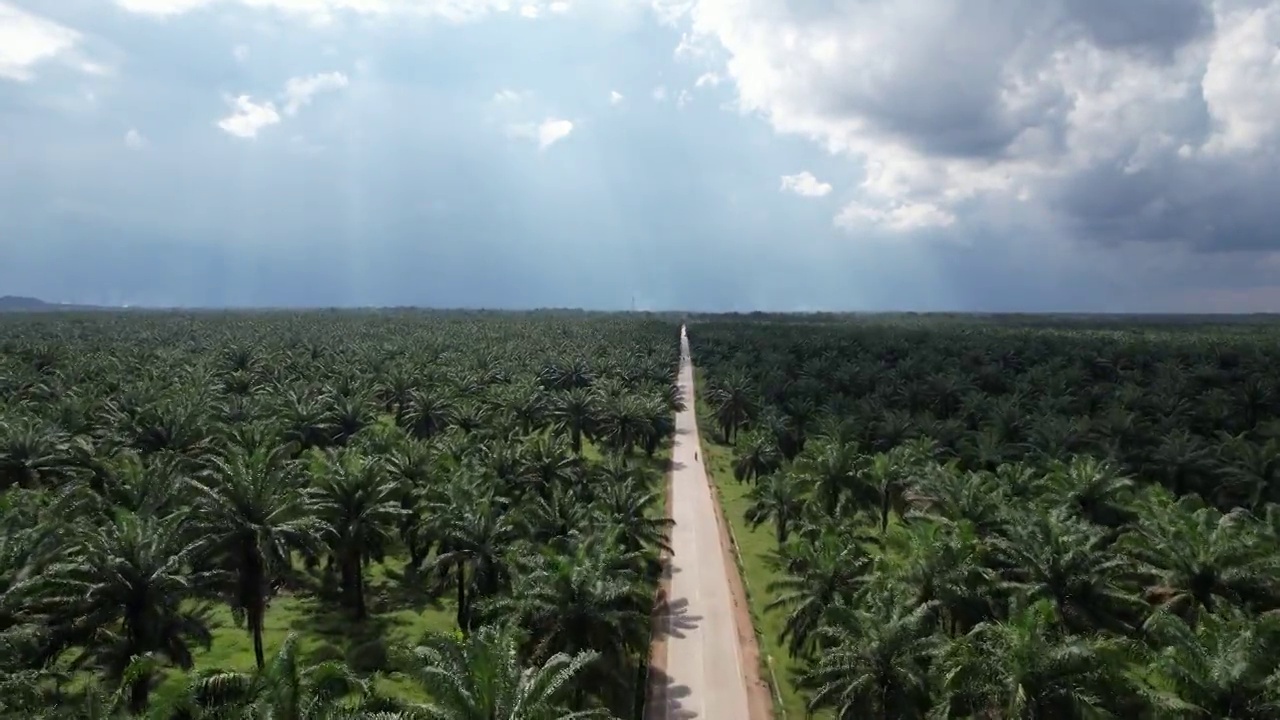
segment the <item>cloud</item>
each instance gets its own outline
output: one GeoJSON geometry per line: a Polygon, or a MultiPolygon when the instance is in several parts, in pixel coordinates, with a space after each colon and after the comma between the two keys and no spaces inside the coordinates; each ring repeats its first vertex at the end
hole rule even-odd
{"type": "Polygon", "coordinates": [[[706,87],[713,87],[719,84],[722,80],[721,76],[715,72],[706,72],[699,76],[695,83],[695,87],[699,88],[706,87]]]}
{"type": "Polygon", "coordinates": [[[517,91],[503,88],[495,93],[491,101],[497,104],[506,104],[508,105],[518,103],[529,98],[532,94],[528,91],[517,91]]]}
{"type": "Polygon", "coordinates": [[[232,113],[219,121],[216,125],[226,132],[236,137],[250,139],[255,138],[260,130],[266,127],[277,124],[281,121],[281,117],[271,102],[256,103],[248,95],[241,95],[230,100],[233,107],[232,113]]]}
{"type": "Polygon", "coordinates": [[[549,118],[538,126],[538,141],[540,149],[544,149],[557,142],[568,137],[574,129],[574,125],[570,120],[549,118]]]}
{"type": "Polygon", "coordinates": [[[247,61],[250,55],[250,48],[244,44],[238,44],[232,48],[232,55],[237,62],[243,63],[247,61]]]}
{"type": "Polygon", "coordinates": [[[615,90],[610,92],[609,98],[612,105],[618,105],[624,101],[624,96],[620,93],[615,90]]]}
{"type": "Polygon", "coordinates": [[[314,96],[318,93],[336,90],[347,87],[349,83],[347,76],[340,72],[328,72],[305,77],[297,77],[288,79],[284,89],[285,103],[284,108],[287,115],[293,116],[303,107],[309,104],[314,96]]]}
{"type": "Polygon", "coordinates": [[[681,89],[677,97],[676,104],[677,108],[683,108],[692,101],[692,94],[686,89],[681,89]]]}
{"type": "Polygon", "coordinates": [[[889,208],[871,207],[855,201],[843,207],[834,219],[835,226],[851,230],[862,230],[870,226],[879,226],[896,233],[910,232],[927,228],[945,228],[950,226],[957,220],[953,214],[930,203],[915,203],[905,202],[889,208]]]}
{"type": "Polygon", "coordinates": [[[668,95],[667,87],[660,85],[653,88],[651,95],[654,100],[658,102],[662,102],[666,100],[668,95]]]}
{"type": "Polygon", "coordinates": [[[945,228],[954,233],[984,233],[992,222],[1023,228],[1026,238],[1065,238],[1105,245],[1162,242],[1208,251],[1274,248],[1280,208],[1270,197],[1280,182],[1280,0],[1021,0],[972,7],[943,0],[865,0],[857,3],[791,2],[784,0],[696,0],[684,11],[670,13],[685,32],[679,44],[689,58],[731,81],[739,110],[766,120],[777,132],[805,137],[863,170],[864,180],[837,223],[900,232],[917,227],[945,228]]]}
{"type": "MultiPolygon", "coordinates": [[[[67,53],[74,48],[81,39],[81,33],[64,26],[0,1],[0,78],[24,82],[32,80],[34,76],[33,67],[40,63],[67,53]]],[[[86,70],[98,66],[89,63],[86,70]]]]}
{"type": "Polygon", "coordinates": [[[147,142],[144,136],[136,129],[129,129],[124,136],[124,141],[127,147],[131,149],[139,149],[145,146],[147,142]]]}
{"type": "Polygon", "coordinates": [[[216,5],[237,5],[258,9],[270,9],[317,24],[324,25],[331,23],[341,14],[369,17],[385,16],[394,14],[424,16],[457,23],[473,21],[494,13],[514,11],[525,17],[538,17],[544,7],[552,13],[563,13],[569,11],[569,4],[561,0],[550,2],[528,2],[517,5],[507,0],[115,0],[116,4],[126,11],[159,17],[175,16],[216,5]]]}
{"type": "Polygon", "coordinates": [[[574,123],[565,119],[549,118],[540,123],[513,123],[506,126],[506,133],[511,137],[536,141],[541,149],[545,149],[559,141],[568,137],[574,129],[574,123]]]}
{"type": "Polygon", "coordinates": [[[832,191],[832,187],[829,183],[821,182],[809,171],[803,171],[793,175],[785,175],[781,177],[780,190],[808,197],[822,197],[827,195],[832,191]]]}

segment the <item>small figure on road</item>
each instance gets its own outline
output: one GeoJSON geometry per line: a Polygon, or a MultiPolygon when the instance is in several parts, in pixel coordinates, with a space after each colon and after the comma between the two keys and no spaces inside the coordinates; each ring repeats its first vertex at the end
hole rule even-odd
{"type": "Polygon", "coordinates": [[[699,460],[698,459],[698,453],[699,452],[695,451],[695,461],[699,460]]]}

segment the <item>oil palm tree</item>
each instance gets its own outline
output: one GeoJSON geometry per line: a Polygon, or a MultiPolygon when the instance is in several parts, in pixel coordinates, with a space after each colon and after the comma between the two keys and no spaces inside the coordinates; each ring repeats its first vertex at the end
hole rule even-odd
{"type": "Polygon", "coordinates": [[[203,671],[192,677],[168,710],[170,717],[190,716],[194,720],[235,720],[260,718],[264,720],[332,720],[339,711],[357,708],[370,693],[371,685],[358,677],[343,662],[327,661],[305,666],[300,655],[298,634],[291,633],[285,639],[269,663],[252,672],[212,669],[203,671]]]}
{"type": "Polygon", "coordinates": [[[1070,635],[1059,631],[1052,603],[1043,600],[1026,606],[1015,605],[1007,621],[979,623],[968,634],[947,643],[937,654],[932,667],[939,687],[933,717],[994,717],[1023,720],[1067,720],[1071,718],[1113,716],[1136,691],[1126,670],[1137,651],[1129,642],[1100,635],[1070,635]]]}
{"type": "Polygon", "coordinates": [[[201,543],[201,551],[235,577],[230,606],[234,613],[244,618],[253,640],[256,666],[261,669],[265,663],[262,633],[267,605],[283,574],[290,570],[291,553],[296,550],[312,554],[318,552],[329,529],[321,518],[329,509],[313,490],[299,486],[290,459],[294,448],[286,445],[271,451],[260,449],[250,452],[236,448],[225,457],[213,458],[209,471],[202,478],[189,481],[194,494],[192,520],[188,532],[201,543]]]}
{"type": "Polygon", "coordinates": [[[756,482],[749,492],[748,497],[751,503],[745,511],[744,517],[754,528],[766,522],[772,522],[775,527],[775,536],[779,546],[784,545],[789,539],[793,522],[801,516],[808,493],[807,489],[799,479],[783,473],[773,473],[756,482]]]}
{"type": "Polygon", "coordinates": [[[556,654],[540,663],[525,665],[520,662],[516,633],[498,626],[484,626],[469,635],[442,633],[426,635],[418,645],[399,651],[397,661],[401,674],[415,680],[432,700],[413,709],[416,715],[431,720],[604,720],[610,717],[604,710],[570,709],[566,698],[571,684],[598,656],[590,651],[574,655],[556,654]]]}
{"type": "MultiPolygon", "coordinates": [[[[78,526],[68,538],[61,558],[40,575],[30,578],[13,589],[57,637],[63,638],[65,650],[77,645],[84,649],[74,663],[89,662],[114,683],[123,680],[132,660],[140,656],[153,653],[186,670],[192,666],[192,645],[208,645],[211,640],[202,600],[225,580],[222,570],[196,571],[200,543],[187,541],[183,516],[149,517],[124,512],[100,526],[78,526]]],[[[136,713],[147,707],[153,678],[147,673],[128,681],[128,706],[136,713]]]]}
{"type": "Polygon", "coordinates": [[[813,690],[807,707],[812,711],[832,709],[838,719],[875,718],[906,720],[922,719],[930,701],[929,661],[937,640],[932,634],[936,605],[932,603],[912,604],[892,593],[871,593],[852,604],[839,604],[829,609],[824,623],[814,638],[824,651],[806,666],[800,684],[813,690]]]}
{"type": "Polygon", "coordinates": [[[368,458],[353,450],[331,451],[323,455],[313,456],[310,469],[316,491],[316,506],[320,511],[320,519],[325,525],[325,536],[331,556],[338,566],[345,601],[359,621],[367,616],[365,592],[365,567],[369,560],[382,558],[393,539],[400,520],[408,513],[400,506],[397,484],[380,461],[368,458]]]}

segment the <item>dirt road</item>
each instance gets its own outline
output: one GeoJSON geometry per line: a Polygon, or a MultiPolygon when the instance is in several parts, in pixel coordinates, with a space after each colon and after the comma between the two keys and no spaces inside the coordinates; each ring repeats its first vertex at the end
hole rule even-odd
{"type": "Polygon", "coordinates": [[[676,416],[677,433],[672,453],[671,506],[675,525],[670,538],[674,555],[670,560],[669,609],[661,624],[666,654],[657,702],[651,702],[648,720],[746,720],[760,715],[749,711],[749,686],[738,624],[742,609],[734,604],[734,587],[729,574],[738,572],[723,544],[715,500],[701,459],[695,457],[699,447],[692,373],[686,338],[681,338],[682,358],[679,379],[688,408],[676,416]]]}

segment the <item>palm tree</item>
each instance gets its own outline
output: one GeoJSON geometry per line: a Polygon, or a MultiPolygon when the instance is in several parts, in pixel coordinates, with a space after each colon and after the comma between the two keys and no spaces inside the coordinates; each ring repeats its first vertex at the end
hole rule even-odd
{"type": "Polygon", "coordinates": [[[811,445],[806,452],[797,458],[794,472],[812,486],[814,495],[829,518],[836,518],[840,511],[841,504],[858,489],[859,476],[866,459],[853,446],[825,442],[811,445]]]}
{"type": "Polygon", "coordinates": [[[1206,720],[1213,718],[1235,718],[1258,720],[1280,716],[1280,620],[1268,613],[1256,618],[1235,608],[1225,608],[1219,612],[1204,615],[1194,629],[1167,611],[1156,612],[1148,623],[1148,631],[1156,648],[1150,665],[1176,693],[1176,709],[1183,711],[1183,716],[1206,720]]]}
{"type": "Polygon", "coordinates": [[[251,452],[234,448],[226,458],[214,458],[210,470],[203,479],[189,481],[195,495],[190,533],[202,543],[201,550],[236,577],[231,603],[234,613],[243,615],[253,640],[256,666],[263,669],[265,662],[262,634],[268,599],[274,592],[282,574],[291,569],[291,551],[298,550],[312,554],[318,551],[327,528],[320,517],[328,511],[312,490],[300,487],[295,480],[289,459],[294,447],[286,445],[271,451],[261,449],[251,452]]]}
{"type": "Polygon", "coordinates": [[[1137,487],[1133,480],[1123,475],[1106,460],[1100,461],[1090,456],[1074,456],[1066,462],[1056,461],[1050,463],[1044,482],[1048,493],[1058,505],[1071,508],[1083,519],[1106,528],[1118,528],[1137,518],[1133,507],[1137,487]]]}
{"type": "Polygon", "coordinates": [[[860,718],[892,718],[904,720],[922,718],[930,700],[929,659],[937,639],[931,634],[936,606],[932,603],[912,605],[891,593],[872,593],[853,605],[838,604],[829,610],[823,626],[816,634],[816,640],[824,651],[806,667],[800,684],[814,690],[807,707],[811,711],[831,708],[841,720],[860,718]]]}
{"type": "Polygon", "coordinates": [[[1006,536],[994,539],[994,556],[1004,575],[1004,589],[1015,593],[1027,601],[1048,600],[1059,619],[1069,631],[1083,633],[1100,628],[1121,631],[1133,628],[1142,618],[1143,603],[1135,592],[1136,566],[1131,558],[1113,548],[1109,537],[1092,526],[1071,517],[1068,510],[1060,508],[1044,514],[1033,514],[1009,526],[1006,536]]]}
{"type": "Polygon", "coordinates": [[[642,400],[628,395],[612,395],[601,398],[597,428],[597,437],[609,447],[626,455],[631,453],[637,443],[641,442],[654,431],[651,421],[652,414],[642,400]]]}
{"type": "Polygon", "coordinates": [[[913,603],[918,605],[933,602],[937,603],[941,621],[950,635],[967,632],[976,624],[993,616],[993,605],[1001,599],[997,590],[997,575],[990,567],[990,550],[969,521],[952,522],[944,519],[934,519],[907,524],[887,538],[889,562],[883,567],[887,575],[915,593],[913,603]]]}
{"type": "Polygon", "coordinates": [[[364,457],[353,449],[314,457],[311,468],[321,512],[320,519],[325,523],[329,551],[339,567],[344,596],[358,621],[367,617],[364,569],[368,560],[381,558],[392,541],[399,522],[407,513],[401,508],[398,495],[399,487],[387,472],[384,463],[364,457]]]}
{"type": "Polygon", "coordinates": [[[573,680],[598,657],[593,651],[574,655],[556,654],[539,664],[524,666],[519,662],[518,640],[513,631],[495,626],[484,626],[469,635],[437,633],[426,636],[417,646],[401,651],[398,661],[402,673],[417,681],[432,701],[413,709],[429,720],[582,720],[611,717],[602,710],[569,710],[564,697],[573,680]]]}
{"type": "Polygon", "coordinates": [[[553,397],[550,415],[560,426],[569,432],[572,450],[575,455],[582,455],[582,439],[591,437],[595,426],[598,410],[595,396],[587,387],[575,387],[568,390],[559,392],[553,397]]]}
{"type": "Polygon", "coordinates": [[[1134,692],[1126,668],[1137,652],[1128,642],[1099,635],[1066,635],[1057,629],[1054,609],[1048,600],[1021,607],[1015,606],[1006,622],[982,622],[965,635],[948,643],[937,655],[932,669],[940,684],[934,714],[938,717],[994,717],[1025,720],[1066,720],[1070,718],[1114,716],[1134,692]]]}
{"type": "Polygon", "coordinates": [[[744,517],[754,528],[766,522],[772,521],[775,526],[776,539],[779,546],[784,545],[790,536],[791,523],[801,515],[808,491],[798,479],[784,474],[776,473],[765,477],[754,485],[748,494],[751,503],[745,512],[744,517]]]}
{"type": "Polygon", "coordinates": [[[606,484],[596,498],[596,507],[601,517],[609,523],[609,528],[617,531],[617,538],[625,552],[639,552],[646,549],[658,549],[669,553],[673,551],[666,539],[675,522],[662,514],[660,493],[647,489],[637,481],[606,484]]]}
{"type": "MultiPolygon", "coordinates": [[[[200,542],[187,542],[181,514],[160,518],[134,515],[122,512],[102,526],[77,526],[64,547],[62,557],[44,572],[21,583],[13,590],[63,643],[63,650],[77,645],[84,648],[82,657],[101,669],[110,681],[122,681],[132,659],[151,653],[162,656],[183,670],[192,667],[191,644],[208,645],[211,640],[201,600],[222,583],[225,573],[219,570],[191,571],[197,563],[200,542]]],[[[135,713],[147,707],[153,677],[147,673],[128,682],[129,708],[135,713]]]]}
{"type": "MultiPolygon", "coordinates": [[[[58,429],[42,424],[33,418],[24,421],[14,420],[0,423],[0,491],[15,486],[29,488],[52,485],[71,476],[76,468],[76,445],[83,446],[86,442],[83,437],[71,438],[58,429]]],[[[81,447],[85,454],[92,455],[88,448],[81,447]]]]}
{"type": "Polygon", "coordinates": [[[873,560],[859,545],[849,543],[846,536],[828,529],[812,540],[794,541],[783,547],[780,554],[786,575],[768,585],[767,590],[773,599],[765,606],[767,611],[783,610],[787,612],[779,639],[788,642],[789,651],[795,656],[804,656],[814,649],[815,635],[828,608],[842,601],[851,602],[866,578],[873,560]]]}
{"type": "Polygon", "coordinates": [[[733,473],[736,480],[743,481],[755,481],[776,471],[782,465],[782,458],[773,435],[762,432],[754,431],[739,437],[740,442],[734,447],[733,473]]]}
{"type": "Polygon", "coordinates": [[[726,443],[733,445],[739,429],[753,420],[757,411],[757,406],[750,389],[752,385],[744,375],[733,375],[722,379],[711,387],[708,396],[709,403],[726,443]]]}
{"type": "Polygon", "coordinates": [[[557,654],[575,655],[587,652],[599,653],[601,662],[586,670],[574,688],[575,705],[581,708],[588,690],[606,699],[623,714],[634,701],[634,670],[648,650],[652,593],[638,569],[641,559],[636,553],[625,551],[607,535],[579,543],[566,554],[544,553],[514,584],[511,594],[487,605],[485,615],[513,620],[528,634],[528,657],[539,663],[557,654]]]}
{"type": "Polygon", "coordinates": [[[435,559],[435,567],[439,569],[454,568],[457,593],[457,625],[464,633],[469,632],[473,624],[472,605],[494,595],[508,582],[510,574],[508,556],[514,543],[520,536],[520,528],[515,515],[504,510],[502,498],[480,491],[478,487],[483,478],[476,478],[469,483],[464,477],[456,480],[445,500],[432,508],[438,526],[441,548],[435,559]]]}
{"type": "Polygon", "coordinates": [[[352,708],[352,695],[359,700],[368,696],[371,687],[341,662],[327,661],[308,666],[303,665],[299,656],[299,636],[290,632],[269,664],[250,673],[214,669],[201,672],[189,680],[184,692],[168,710],[172,718],[184,713],[195,718],[259,718],[274,720],[328,720],[335,717],[335,711],[352,708]]]}
{"type": "Polygon", "coordinates": [[[1260,605],[1268,609],[1276,606],[1276,578],[1280,560],[1268,546],[1259,541],[1261,525],[1240,513],[1222,514],[1190,496],[1176,502],[1166,496],[1148,505],[1137,525],[1120,540],[1138,562],[1138,569],[1144,580],[1148,599],[1158,605],[1167,607],[1191,622],[1207,611],[1214,611],[1220,602],[1260,605]]]}

